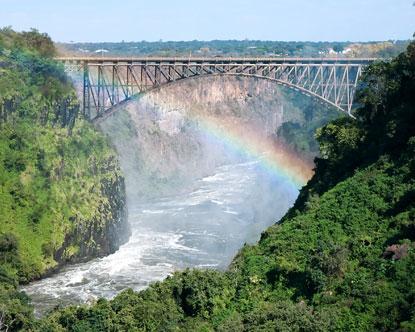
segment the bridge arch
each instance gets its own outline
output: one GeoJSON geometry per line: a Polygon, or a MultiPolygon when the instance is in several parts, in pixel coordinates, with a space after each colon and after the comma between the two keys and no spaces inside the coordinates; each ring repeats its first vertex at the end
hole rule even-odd
{"type": "Polygon", "coordinates": [[[301,58],[277,59],[273,58],[257,59],[237,58],[223,59],[170,59],[166,58],[154,59],[98,59],[73,59],[61,59],[64,63],[67,70],[81,72],[83,77],[83,107],[84,113],[91,121],[95,121],[118,109],[117,105],[123,104],[139,94],[146,92],[187,79],[210,76],[236,76],[266,79],[314,98],[323,103],[338,110],[345,112],[351,116],[354,95],[358,80],[364,67],[375,59],[313,59],[301,58]]]}

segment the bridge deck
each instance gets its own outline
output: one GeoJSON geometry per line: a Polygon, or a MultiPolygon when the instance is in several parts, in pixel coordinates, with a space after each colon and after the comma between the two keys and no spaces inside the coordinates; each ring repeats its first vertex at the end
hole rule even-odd
{"type": "Polygon", "coordinates": [[[324,63],[331,64],[335,63],[344,64],[368,64],[379,59],[376,58],[286,58],[268,57],[260,58],[238,57],[176,57],[178,58],[172,57],[95,57],[57,57],[56,60],[68,63],[138,63],[187,63],[220,64],[234,63],[243,64],[257,63],[268,64],[320,64],[324,63]]]}

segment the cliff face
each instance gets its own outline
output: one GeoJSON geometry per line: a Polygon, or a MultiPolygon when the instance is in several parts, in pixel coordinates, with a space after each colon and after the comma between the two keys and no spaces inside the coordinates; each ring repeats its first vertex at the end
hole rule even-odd
{"type": "Polygon", "coordinates": [[[75,263],[85,261],[97,257],[102,257],[113,253],[124,243],[128,240],[130,233],[127,217],[128,213],[127,208],[124,177],[120,173],[118,162],[112,157],[105,161],[101,170],[96,170],[96,172],[103,172],[108,175],[100,180],[98,184],[101,198],[92,217],[85,220],[78,216],[71,219],[74,225],[72,230],[66,234],[62,245],[54,254],[54,259],[58,264],[52,271],[66,263],[75,263]]]}
{"type": "Polygon", "coordinates": [[[231,77],[205,77],[197,79],[180,82],[142,95],[101,123],[101,129],[109,135],[120,156],[121,166],[128,178],[127,185],[128,197],[135,200],[161,193],[169,193],[196,178],[210,173],[216,166],[241,157],[240,155],[229,153],[223,140],[213,137],[205,125],[214,121],[218,124],[250,129],[265,137],[273,136],[285,118],[277,86],[268,81],[231,77]]]}
{"type": "Polygon", "coordinates": [[[128,178],[127,185],[128,198],[138,200],[163,193],[173,193],[191,180],[209,174],[218,165],[241,159],[241,155],[237,152],[233,153],[226,141],[227,129],[232,129],[239,137],[248,134],[264,140],[275,139],[296,150],[295,138],[300,137],[303,143],[297,152],[312,160],[317,152],[304,145],[314,140],[312,127],[322,118],[328,121],[330,112],[317,108],[307,99],[301,104],[294,105],[291,101],[299,95],[292,96],[273,82],[262,79],[239,77],[224,76],[220,77],[201,77],[194,79],[181,81],[144,94],[120,108],[100,124],[101,129],[108,134],[120,155],[121,167],[128,178]],[[212,127],[221,129],[220,135],[212,135],[212,127]],[[304,112],[305,106],[311,109],[308,113],[304,112]]]}
{"type": "Polygon", "coordinates": [[[16,277],[22,283],[39,278],[54,271],[67,262],[75,262],[109,254],[117,249],[119,245],[128,239],[128,229],[124,179],[121,174],[117,158],[105,138],[88,123],[78,120],[70,135],[65,128],[59,128],[21,121],[11,125],[5,123],[0,131],[0,176],[1,182],[0,247],[4,239],[15,244],[5,246],[6,254],[0,249],[0,254],[5,256],[3,267],[9,275],[16,277]]]}

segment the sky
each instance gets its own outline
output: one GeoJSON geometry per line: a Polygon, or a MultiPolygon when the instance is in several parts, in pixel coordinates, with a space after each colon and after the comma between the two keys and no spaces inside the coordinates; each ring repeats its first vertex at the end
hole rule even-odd
{"type": "Polygon", "coordinates": [[[208,0],[204,1],[192,0],[22,0],[0,0],[0,26],[10,26],[19,31],[34,28],[47,33],[56,41],[66,42],[75,41],[129,41],[238,39],[300,41],[357,41],[411,39],[415,31],[415,0],[208,0]]]}

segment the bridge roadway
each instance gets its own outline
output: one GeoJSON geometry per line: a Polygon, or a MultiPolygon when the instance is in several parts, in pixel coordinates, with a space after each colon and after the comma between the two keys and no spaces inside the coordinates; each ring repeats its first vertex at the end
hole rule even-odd
{"type": "Polygon", "coordinates": [[[215,64],[226,63],[240,63],[247,64],[251,63],[274,64],[300,64],[324,63],[331,64],[335,63],[344,64],[368,64],[379,59],[376,58],[337,58],[333,57],[325,58],[318,58],[289,57],[285,58],[277,57],[224,57],[219,56],[217,57],[144,57],[118,57],[114,56],[110,57],[100,57],[96,56],[92,57],[84,56],[85,57],[73,56],[62,56],[55,59],[64,63],[72,63],[76,64],[85,63],[164,63],[195,63],[204,64],[211,63],[215,64]]]}
{"type": "Polygon", "coordinates": [[[286,58],[272,57],[260,58],[238,57],[108,57],[101,56],[84,57],[58,57],[57,60],[63,63],[67,71],[82,73],[83,77],[83,112],[92,121],[112,112],[116,106],[129,100],[136,95],[164,85],[185,79],[209,75],[228,75],[251,77],[271,80],[278,84],[312,97],[324,104],[344,112],[352,116],[353,101],[358,82],[364,67],[377,60],[373,58],[286,58]]]}

